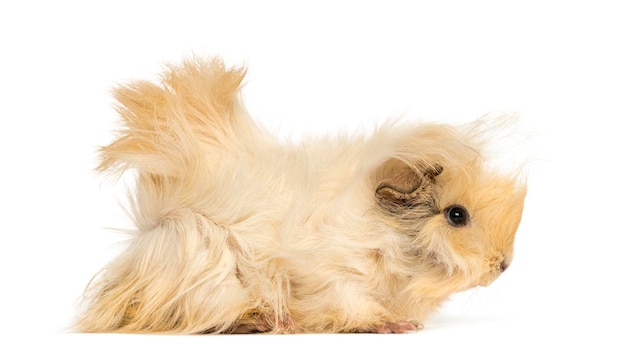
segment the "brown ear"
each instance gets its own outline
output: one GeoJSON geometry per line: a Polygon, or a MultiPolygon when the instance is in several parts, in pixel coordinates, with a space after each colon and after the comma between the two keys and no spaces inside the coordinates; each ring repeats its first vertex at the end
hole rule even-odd
{"type": "Polygon", "coordinates": [[[403,172],[391,178],[383,180],[376,189],[376,194],[377,198],[384,202],[392,203],[396,205],[405,206],[409,206],[419,204],[420,194],[424,193],[426,187],[432,183],[435,177],[442,172],[443,167],[438,165],[425,169],[422,174],[412,170],[403,172]]]}

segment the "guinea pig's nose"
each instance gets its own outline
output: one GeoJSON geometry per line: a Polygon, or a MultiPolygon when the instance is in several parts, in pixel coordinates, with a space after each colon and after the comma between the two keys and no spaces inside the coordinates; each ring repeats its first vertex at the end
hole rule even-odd
{"type": "Polygon", "coordinates": [[[500,271],[503,272],[509,267],[509,265],[506,261],[502,261],[500,265],[500,271]]]}

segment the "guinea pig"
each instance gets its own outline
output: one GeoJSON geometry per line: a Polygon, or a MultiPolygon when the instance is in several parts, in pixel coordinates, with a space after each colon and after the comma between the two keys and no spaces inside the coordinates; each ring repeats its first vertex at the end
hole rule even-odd
{"type": "Polygon", "coordinates": [[[297,142],[280,142],[251,118],[242,104],[240,92],[246,69],[226,66],[220,58],[192,58],[167,66],[158,83],[137,80],[118,87],[114,93],[122,126],[114,142],[100,149],[99,171],[118,174],[130,169],[135,180],[127,208],[134,227],[125,249],[101,270],[87,286],[75,325],[81,332],[162,333],[325,333],[348,332],[403,333],[421,329],[424,322],[452,293],[490,284],[511,264],[515,236],[522,214],[527,185],[519,173],[500,173],[488,167],[483,150],[490,133],[482,120],[463,125],[387,122],[369,132],[351,136],[307,138],[297,142]]]}

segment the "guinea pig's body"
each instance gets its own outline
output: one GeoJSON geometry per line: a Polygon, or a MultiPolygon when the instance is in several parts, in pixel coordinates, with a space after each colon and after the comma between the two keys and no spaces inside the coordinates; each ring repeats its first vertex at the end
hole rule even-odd
{"type": "Polygon", "coordinates": [[[297,144],[280,143],[250,119],[238,98],[244,70],[227,69],[221,61],[195,59],[168,68],[161,85],[137,81],[115,91],[124,125],[116,142],[102,149],[101,170],[122,171],[131,167],[138,173],[130,210],[136,230],[124,252],[107,265],[88,287],[86,309],[77,322],[80,330],[88,332],[179,333],[223,332],[403,332],[415,330],[452,293],[491,282],[511,263],[514,235],[521,218],[525,189],[516,177],[500,176],[484,169],[478,126],[414,125],[388,124],[369,135],[307,141],[297,144]]]}

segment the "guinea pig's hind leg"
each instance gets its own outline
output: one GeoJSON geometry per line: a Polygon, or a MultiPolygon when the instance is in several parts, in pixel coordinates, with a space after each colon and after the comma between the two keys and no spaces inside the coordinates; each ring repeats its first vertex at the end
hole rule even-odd
{"type": "Polygon", "coordinates": [[[237,334],[260,333],[272,333],[284,334],[293,333],[295,330],[295,323],[289,314],[278,318],[268,315],[257,314],[250,318],[246,318],[247,320],[236,326],[230,333],[237,334]]]}
{"type": "Polygon", "coordinates": [[[415,332],[423,328],[423,325],[417,322],[400,321],[398,322],[385,322],[381,324],[373,326],[373,327],[365,332],[374,333],[384,334],[395,333],[406,333],[415,332]]]}
{"type": "Polygon", "coordinates": [[[244,334],[259,333],[263,333],[271,331],[271,327],[267,324],[260,323],[258,324],[241,324],[234,328],[230,333],[235,334],[244,334]]]}

